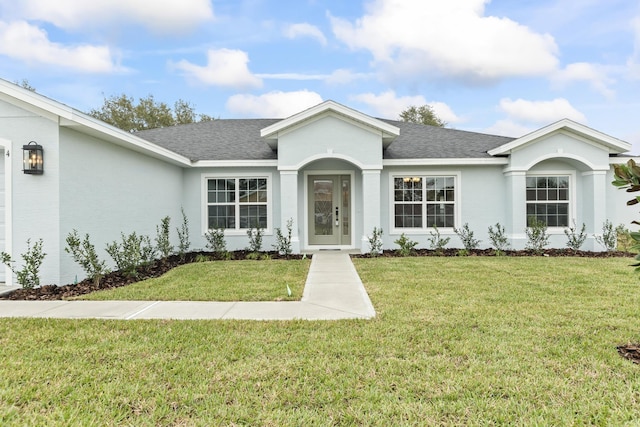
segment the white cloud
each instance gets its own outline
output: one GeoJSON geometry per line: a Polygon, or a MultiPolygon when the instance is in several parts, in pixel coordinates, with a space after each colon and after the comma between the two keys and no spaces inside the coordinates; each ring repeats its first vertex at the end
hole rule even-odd
{"type": "Polygon", "coordinates": [[[520,124],[508,119],[503,119],[505,120],[500,120],[491,126],[487,128],[482,131],[484,133],[495,135],[505,136],[510,137],[520,137],[525,135],[537,129],[533,126],[520,124]]]}
{"type": "Polygon", "coordinates": [[[338,69],[331,73],[331,75],[327,76],[326,83],[333,85],[339,85],[348,84],[354,81],[364,79],[371,77],[371,75],[366,73],[355,73],[349,70],[345,69],[338,69]]]}
{"type": "Polygon", "coordinates": [[[593,89],[608,98],[612,98],[615,94],[609,86],[616,82],[608,76],[605,67],[595,64],[580,62],[567,65],[563,70],[559,70],[552,78],[556,84],[563,85],[578,81],[588,82],[593,89]]]}
{"type": "Polygon", "coordinates": [[[390,90],[377,95],[370,93],[366,93],[353,96],[350,98],[367,105],[373,110],[374,114],[379,115],[380,117],[397,120],[402,111],[411,106],[421,106],[427,104],[431,106],[438,117],[448,123],[454,123],[462,121],[451,109],[447,104],[440,102],[428,102],[422,95],[412,96],[402,96],[398,97],[394,91],[390,90]]]}
{"type": "Polygon", "coordinates": [[[549,101],[532,101],[520,99],[512,100],[508,98],[504,98],[500,102],[499,108],[508,115],[510,119],[521,122],[546,125],[564,118],[568,118],[577,122],[586,123],[587,119],[584,115],[576,109],[564,98],[559,98],[549,101]]]}
{"type": "Polygon", "coordinates": [[[634,34],[634,51],[632,55],[628,58],[627,64],[631,77],[635,79],[640,79],[640,16],[634,18],[631,22],[632,29],[634,34]]]}
{"type": "Polygon", "coordinates": [[[309,81],[315,80],[320,81],[324,81],[328,84],[337,85],[350,83],[356,80],[369,78],[371,74],[361,73],[355,73],[349,70],[343,69],[338,69],[329,74],[315,74],[293,73],[258,73],[254,75],[257,77],[263,79],[288,80],[309,81]]]}
{"type": "Polygon", "coordinates": [[[85,44],[69,46],[58,43],[51,42],[46,31],[22,21],[7,23],[0,22],[0,54],[29,63],[43,64],[90,73],[108,73],[124,71],[124,69],[115,63],[110,49],[106,46],[96,46],[85,44]]]}
{"type": "Polygon", "coordinates": [[[368,3],[367,14],[353,22],[330,16],[334,35],[351,48],[369,50],[375,61],[390,77],[424,79],[426,74],[432,77],[456,78],[474,82],[490,81],[513,76],[531,76],[548,75],[558,68],[558,49],[554,40],[550,35],[536,33],[525,26],[509,19],[484,15],[484,6],[490,0],[422,0],[376,0],[368,3]]]}
{"type": "Polygon", "coordinates": [[[5,10],[5,14],[14,18],[47,22],[64,29],[87,29],[131,23],[141,25],[157,33],[171,33],[188,31],[205,22],[212,20],[214,16],[210,0],[55,0],[0,0],[0,8],[5,10]]]}
{"type": "Polygon", "coordinates": [[[245,117],[254,117],[285,118],[323,102],[322,98],[318,93],[305,90],[301,91],[285,92],[275,91],[264,94],[258,96],[246,94],[240,94],[231,96],[226,103],[226,109],[235,114],[245,117]]]}
{"type": "Polygon", "coordinates": [[[182,60],[172,65],[177,69],[183,71],[188,78],[196,82],[208,85],[238,88],[254,88],[262,86],[262,80],[250,72],[247,65],[249,61],[247,53],[239,50],[223,49],[210,49],[207,55],[207,66],[202,66],[196,65],[185,60],[182,60]]]}
{"type": "Polygon", "coordinates": [[[504,119],[499,120],[494,124],[482,131],[486,133],[514,137],[521,137],[539,128],[560,120],[564,118],[568,118],[577,122],[586,123],[587,119],[583,114],[572,106],[566,99],[560,98],[549,101],[532,101],[520,99],[514,100],[507,98],[500,100],[499,109],[508,116],[504,119]]]}
{"type": "Polygon", "coordinates": [[[292,73],[260,73],[255,76],[264,79],[287,80],[296,80],[300,81],[319,80],[324,80],[330,77],[330,75],[324,74],[314,74],[292,73]]]}
{"type": "Polygon", "coordinates": [[[289,25],[284,29],[284,34],[287,38],[292,39],[303,37],[309,37],[318,41],[321,45],[325,46],[327,43],[327,39],[319,28],[315,26],[308,23],[298,23],[289,25]]]}

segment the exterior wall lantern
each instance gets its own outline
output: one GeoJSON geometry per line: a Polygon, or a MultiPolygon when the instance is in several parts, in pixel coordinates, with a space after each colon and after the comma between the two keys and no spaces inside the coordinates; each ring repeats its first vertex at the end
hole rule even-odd
{"type": "Polygon", "coordinates": [[[30,141],[27,145],[23,145],[23,170],[24,174],[31,174],[38,175],[43,174],[43,147],[34,141],[30,141]]]}

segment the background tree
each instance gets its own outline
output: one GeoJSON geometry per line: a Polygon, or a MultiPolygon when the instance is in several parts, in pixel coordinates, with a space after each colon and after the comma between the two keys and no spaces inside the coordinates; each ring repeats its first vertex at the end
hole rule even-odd
{"type": "Polygon", "coordinates": [[[413,123],[418,123],[433,126],[444,127],[448,124],[438,117],[432,106],[426,104],[421,106],[411,106],[401,112],[399,118],[401,121],[413,123]]]}
{"type": "Polygon", "coordinates": [[[37,92],[36,91],[35,87],[31,86],[28,80],[27,79],[23,79],[20,81],[14,81],[15,84],[30,91],[35,92],[37,92]]]}
{"type": "Polygon", "coordinates": [[[87,114],[119,128],[131,132],[197,122],[213,120],[213,117],[203,114],[197,114],[193,105],[181,99],[175,102],[173,109],[163,102],[157,102],[152,94],[140,99],[136,105],[134,98],[123,94],[105,98],[102,106],[98,109],[93,109],[87,114]]]}

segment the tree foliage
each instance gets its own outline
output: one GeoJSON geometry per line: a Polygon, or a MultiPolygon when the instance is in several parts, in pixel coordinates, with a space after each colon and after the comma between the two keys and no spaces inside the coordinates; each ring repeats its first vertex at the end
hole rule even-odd
{"type": "MultiPolygon", "coordinates": [[[[626,189],[626,192],[630,193],[640,191],[640,168],[632,158],[625,164],[614,165],[614,172],[615,178],[612,184],[621,189],[626,189]]],[[[634,243],[631,249],[640,249],[640,232],[630,232],[629,234],[634,243]]],[[[636,196],[627,201],[627,205],[630,206],[640,203],[640,196],[636,196]]],[[[636,263],[632,265],[637,268],[636,270],[640,271],[640,254],[635,257],[636,263]]],[[[640,222],[633,220],[632,224],[640,225],[640,222]]]]}
{"type": "Polygon", "coordinates": [[[423,105],[421,106],[411,106],[401,112],[399,117],[401,121],[422,124],[439,127],[446,127],[447,123],[438,117],[431,105],[423,105]]]}
{"type": "Polygon", "coordinates": [[[105,98],[102,106],[98,109],[92,109],[88,114],[98,119],[124,130],[132,132],[163,127],[213,120],[213,117],[203,114],[197,114],[193,105],[181,99],[175,102],[173,109],[165,103],[156,101],[152,94],[140,99],[136,103],[133,97],[122,94],[105,98]]]}
{"type": "Polygon", "coordinates": [[[23,78],[21,81],[14,81],[15,84],[19,86],[32,92],[36,92],[36,91],[35,87],[31,86],[28,80],[23,78]]]}

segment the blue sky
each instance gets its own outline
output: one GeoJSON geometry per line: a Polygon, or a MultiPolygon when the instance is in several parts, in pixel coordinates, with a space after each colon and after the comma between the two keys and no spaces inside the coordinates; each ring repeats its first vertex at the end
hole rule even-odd
{"type": "Polygon", "coordinates": [[[38,92],[83,111],[101,106],[104,96],[125,94],[138,98],[151,94],[170,105],[179,98],[191,102],[198,111],[218,118],[285,117],[329,98],[376,117],[395,119],[406,106],[428,104],[453,128],[519,137],[565,116],[633,144],[635,153],[640,153],[640,2],[633,0],[365,0],[55,0],[0,0],[0,78],[11,81],[27,80],[38,92]]]}

